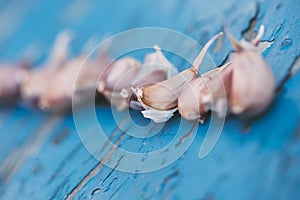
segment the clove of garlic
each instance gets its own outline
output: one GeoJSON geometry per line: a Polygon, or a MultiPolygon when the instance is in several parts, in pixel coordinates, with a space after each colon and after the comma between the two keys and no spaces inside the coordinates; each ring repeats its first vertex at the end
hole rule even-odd
{"type": "Polygon", "coordinates": [[[185,118],[189,120],[194,120],[198,119],[203,121],[205,115],[208,111],[212,111],[216,112],[220,116],[224,116],[225,111],[228,106],[227,103],[227,99],[229,95],[230,90],[231,76],[232,70],[230,67],[230,63],[223,66],[209,71],[203,74],[198,78],[191,82],[180,95],[178,101],[178,109],[181,115],[185,118]]]}
{"type": "MultiPolygon", "coordinates": [[[[110,101],[112,105],[116,106],[118,110],[122,110],[128,107],[129,102],[128,97],[124,98],[125,96],[126,88],[130,88],[132,80],[135,78],[139,71],[140,65],[139,61],[129,57],[128,57],[117,60],[116,62],[109,65],[107,67],[101,75],[97,90],[104,95],[106,99],[110,101]],[[123,92],[121,95],[121,90],[123,92]]],[[[129,94],[126,95],[129,96],[129,94]]]]}
{"type": "Polygon", "coordinates": [[[227,30],[227,34],[236,51],[236,55],[232,62],[233,72],[231,92],[230,101],[231,112],[235,114],[247,116],[251,117],[259,114],[266,110],[273,98],[275,89],[275,78],[272,71],[270,67],[264,60],[261,56],[256,46],[262,36],[264,29],[262,25],[257,37],[250,43],[238,43],[234,37],[227,30]]]}
{"type": "Polygon", "coordinates": [[[141,109],[142,107],[138,102],[132,93],[131,86],[137,87],[148,86],[152,85],[156,83],[167,79],[169,71],[174,71],[174,67],[164,56],[158,46],[155,46],[156,51],[153,53],[146,54],[143,66],[132,58],[124,58],[116,61],[112,66],[109,72],[105,78],[101,80],[98,86],[98,91],[104,94],[108,100],[112,103],[112,105],[116,106],[118,110],[122,110],[131,105],[135,108],[141,109]]]}
{"type": "MultiPolygon", "coordinates": [[[[191,68],[188,69],[169,79],[159,83],[157,83],[149,87],[143,87],[138,90],[134,90],[139,101],[142,105],[146,105],[148,109],[161,110],[161,111],[174,110],[177,106],[177,100],[179,95],[186,86],[189,83],[193,80],[198,77],[198,71],[203,59],[206,52],[212,43],[224,33],[219,33],[210,39],[201,51],[195,60],[191,68]],[[141,90],[141,96],[136,92],[141,90]]],[[[155,114],[152,119],[155,120],[155,114]]]]}
{"type": "Polygon", "coordinates": [[[128,57],[124,58],[122,58],[111,64],[111,69],[105,80],[103,80],[105,83],[105,88],[112,91],[113,90],[120,90],[123,88],[127,88],[131,86],[131,82],[135,77],[137,74],[140,67],[140,62],[132,58],[128,57]]]}

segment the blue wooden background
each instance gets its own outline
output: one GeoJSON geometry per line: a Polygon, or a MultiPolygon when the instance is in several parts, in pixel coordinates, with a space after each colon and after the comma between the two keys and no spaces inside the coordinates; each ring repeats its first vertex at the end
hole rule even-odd
{"type": "MultiPolygon", "coordinates": [[[[198,151],[205,135],[203,131],[207,128],[207,124],[199,129],[195,140],[184,156],[171,165],[161,170],[144,174],[125,173],[102,165],[90,155],[81,143],[75,128],[72,116],[56,116],[18,106],[0,106],[0,199],[63,199],[67,198],[84,199],[263,199],[300,199],[300,93],[299,89],[300,73],[295,73],[300,64],[300,0],[262,0],[256,1],[236,0],[224,1],[212,0],[198,1],[194,0],[110,1],[75,0],[73,1],[21,0],[0,0],[0,60],[16,60],[26,57],[39,58],[36,63],[42,63],[49,52],[56,34],[65,27],[75,31],[75,39],[72,45],[72,52],[75,56],[90,36],[94,35],[100,40],[115,33],[137,27],[153,26],[170,28],[184,33],[203,44],[212,35],[221,30],[222,23],[226,23],[237,37],[248,37],[263,23],[266,29],[262,44],[271,46],[262,53],[275,73],[278,89],[273,105],[267,114],[251,122],[232,117],[227,118],[221,138],[209,156],[202,160],[198,159],[198,151]]],[[[177,122],[178,115],[169,122],[170,126],[149,141],[130,137],[115,129],[109,108],[105,107],[97,107],[97,112],[104,114],[107,125],[108,135],[123,148],[131,148],[138,152],[148,152],[168,142],[176,130],[172,124],[177,122]]],[[[226,39],[220,53],[211,55],[217,64],[221,64],[233,48],[226,39]]]]}

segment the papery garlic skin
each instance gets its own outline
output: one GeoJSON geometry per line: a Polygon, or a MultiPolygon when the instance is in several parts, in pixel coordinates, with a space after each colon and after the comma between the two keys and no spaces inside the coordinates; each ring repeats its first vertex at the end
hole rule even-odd
{"type": "Polygon", "coordinates": [[[270,67],[264,60],[261,56],[256,46],[262,36],[264,30],[264,26],[261,26],[257,37],[251,43],[247,42],[242,43],[238,43],[233,36],[229,33],[227,33],[236,50],[236,54],[232,62],[233,72],[231,92],[230,103],[231,112],[234,114],[247,116],[251,117],[259,114],[266,110],[270,104],[273,99],[275,91],[276,84],[274,75],[270,67]]]}
{"type": "Polygon", "coordinates": [[[152,109],[148,109],[141,111],[144,117],[147,118],[151,119],[156,123],[162,123],[168,121],[172,116],[173,118],[174,114],[177,110],[177,108],[175,108],[170,110],[164,111],[152,109]]]}

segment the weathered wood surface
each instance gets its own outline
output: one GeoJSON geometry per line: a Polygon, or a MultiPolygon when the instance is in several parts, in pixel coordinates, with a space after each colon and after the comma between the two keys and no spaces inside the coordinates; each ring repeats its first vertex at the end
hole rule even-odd
{"type": "MultiPolygon", "coordinates": [[[[203,44],[213,34],[221,30],[222,23],[226,23],[237,37],[248,36],[262,24],[266,25],[266,33],[262,39],[271,45],[263,54],[273,69],[279,89],[270,111],[265,115],[251,122],[247,122],[233,117],[227,118],[221,138],[209,156],[202,160],[198,160],[198,152],[203,140],[207,124],[199,128],[196,138],[184,156],[171,165],[161,170],[144,174],[134,174],[121,172],[103,165],[91,156],[81,143],[75,128],[72,116],[54,116],[20,107],[1,107],[0,118],[0,199],[61,199],[73,197],[77,199],[298,199],[300,195],[300,128],[299,124],[300,114],[300,73],[290,75],[294,68],[299,67],[300,43],[300,1],[282,1],[278,0],[244,1],[189,1],[122,1],[116,2],[108,1],[102,2],[78,0],[72,1],[15,1],[0,1],[0,60],[21,58],[24,54],[29,55],[41,56],[40,63],[45,58],[57,32],[66,27],[75,31],[76,38],[72,46],[74,54],[78,53],[82,45],[93,34],[99,38],[135,27],[154,26],[170,28],[184,33],[203,44]]],[[[144,140],[130,137],[117,130],[108,107],[98,107],[97,111],[103,118],[109,136],[123,148],[146,153],[166,144],[173,136],[176,131],[176,126],[172,126],[179,118],[178,114],[169,122],[169,126],[161,133],[150,139],[144,140]]],[[[224,62],[228,53],[232,48],[226,39],[222,51],[212,55],[217,64],[224,62]]]]}

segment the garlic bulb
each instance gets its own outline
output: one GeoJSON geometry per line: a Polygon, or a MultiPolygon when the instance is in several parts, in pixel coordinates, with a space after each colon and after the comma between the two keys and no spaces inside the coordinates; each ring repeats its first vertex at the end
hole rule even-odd
{"type": "Polygon", "coordinates": [[[55,77],[59,69],[66,63],[69,46],[70,41],[73,35],[68,31],[62,31],[57,37],[53,47],[51,51],[51,54],[45,66],[40,67],[37,69],[30,72],[27,77],[23,82],[21,86],[21,93],[22,97],[25,101],[31,105],[36,105],[40,96],[45,90],[45,89],[51,82],[53,77],[55,77]]]}
{"type": "Polygon", "coordinates": [[[38,102],[39,106],[42,110],[59,112],[60,111],[70,110],[72,103],[72,99],[73,87],[75,83],[76,76],[78,72],[79,66],[84,62],[84,57],[79,57],[68,61],[67,61],[63,68],[57,71],[55,75],[52,79],[52,83],[47,85],[44,90],[41,94],[38,102]]]}
{"type": "Polygon", "coordinates": [[[80,105],[84,103],[88,98],[91,90],[94,92],[100,75],[98,74],[103,74],[107,65],[111,62],[107,54],[107,49],[105,48],[100,51],[98,56],[94,59],[86,59],[86,53],[82,50],[83,53],[77,57],[66,61],[63,67],[57,71],[55,75],[52,80],[52,84],[47,85],[43,92],[40,96],[39,101],[39,107],[43,110],[59,112],[62,112],[70,110],[72,105],[72,100],[74,105],[80,105]]]}
{"type": "Polygon", "coordinates": [[[201,51],[193,63],[192,67],[187,69],[175,76],[174,76],[167,80],[160,82],[148,87],[134,88],[132,89],[141,105],[144,107],[145,111],[142,111],[144,117],[149,118],[158,123],[166,121],[173,116],[173,114],[177,109],[177,100],[180,94],[185,87],[192,81],[198,77],[198,71],[206,52],[213,42],[224,33],[221,32],[210,39],[201,51]]]}

